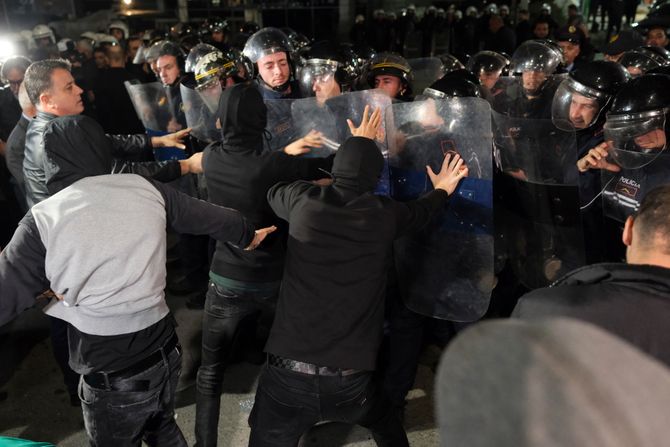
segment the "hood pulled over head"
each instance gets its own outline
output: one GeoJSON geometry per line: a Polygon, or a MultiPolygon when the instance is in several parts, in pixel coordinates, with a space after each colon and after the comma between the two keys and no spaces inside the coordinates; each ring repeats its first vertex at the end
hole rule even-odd
{"type": "Polygon", "coordinates": [[[334,186],[354,190],[360,194],[373,191],[378,183],[384,163],[384,160],[381,152],[373,140],[361,137],[351,137],[342,144],[336,154],[333,163],[332,172],[334,179],[334,186]]]}
{"type": "Polygon", "coordinates": [[[263,147],[263,133],[266,126],[267,116],[267,109],[261,95],[256,86],[251,83],[242,83],[225,89],[221,95],[217,115],[221,123],[223,147],[242,151],[261,151],[263,147]]]}

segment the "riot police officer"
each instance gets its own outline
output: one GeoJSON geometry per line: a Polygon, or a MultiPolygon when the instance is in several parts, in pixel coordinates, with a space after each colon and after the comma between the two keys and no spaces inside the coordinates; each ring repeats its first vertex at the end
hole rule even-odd
{"type": "Polygon", "coordinates": [[[509,58],[503,54],[492,51],[482,51],[470,57],[466,69],[478,77],[480,83],[486,90],[490,91],[501,76],[506,76],[510,62],[509,58]]]}
{"type": "MultiPolygon", "coordinates": [[[[447,322],[425,317],[430,315],[445,320],[472,321],[482,315],[488,306],[488,296],[480,302],[474,290],[468,289],[468,310],[463,312],[456,303],[447,310],[442,305],[449,300],[444,293],[445,288],[453,294],[468,281],[458,281],[444,286],[444,274],[440,278],[430,275],[431,279],[423,282],[425,272],[432,270],[429,265],[444,267],[443,261],[446,257],[440,250],[452,229],[448,213],[457,208],[461,219],[475,226],[489,221],[485,218],[479,219],[469,212],[482,209],[481,204],[466,200],[457,192],[451,199],[448,211],[443,209],[435,224],[424,229],[418,237],[399,239],[394,247],[395,267],[391,273],[387,290],[387,318],[389,330],[382,371],[385,391],[396,411],[402,414],[406,395],[414,383],[425,330],[432,325],[440,342],[445,342],[454,328],[447,322]],[[422,264],[422,269],[412,269],[411,264],[422,264]]],[[[411,200],[423,192],[426,184],[422,171],[426,165],[435,166],[446,153],[459,153],[475,177],[480,165],[489,168],[488,181],[478,184],[479,178],[465,179],[462,188],[469,191],[477,190],[477,200],[491,199],[490,168],[491,148],[490,133],[488,144],[480,144],[486,140],[485,131],[476,131],[474,121],[464,133],[447,123],[445,111],[457,102],[462,109],[472,107],[470,116],[488,117],[490,113],[488,105],[480,99],[480,110],[472,100],[483,96],[482,88],[468,71],[463,70],[446,74],[423,91],[424,101],[417,101],[411,104],[394,104],[394,122],[400,135],[390,159],[393,197],[402,201],[411,200]],[[483,156],[473,157],[476,148],[485,153],[489,159],[488,164],[483,156]],[[460,100],[443,101],[452,98],[464,98],[460,100]]],[[[481,235],[458,231],[459,238],[475,258],[480,251],[481,235]]],[[[449,250],[458,251],[453,245],[449,250]]],[[[458,111],[450,114],[458,117],[458,111]]],[[[480,272],[473,267],[471,272],[480,272]]]]}
{"type": "Polygon", "coordinates": [[[174,43],[169,41],[162,44],[158,52],[158,56],[156,60],[156,66],[159,74],[159,78],[166,90],[175,121],[168,126],[168,131],[173,132],[181,129],[186,128],[186,122],[182,107],[182,101],[179,86],[179,82],[183,75],[184,65],[184,52],[174,43]]]}
{"type": "Polygon", "coordinates": [[[227,37],[229,33],[230,29],[229,25],[227,21],[223,19],[216,19],[209,24],[209,37],[208,42],[219,50],[224,51],[228,49],[228,46],[226,42],[227,37]]]}
{"type": "MultiPolygon", "coordinates": [[[[576,131],[578,159],[582,158],[592,149],[600,146],[603,142],[603,128],[606,113],[612,103],[613,96],[631,79],[628,72],[618,63],[606,61],[599,61],[586,64],[578,70],[570,73],[557,90],[552,106],[552,119],[555,126],[564,131],[576,131]]],[[[600,190],[600,172],[586,170],[579,175],[579,193],[582,206],[582,220],[585,237],[585,252],[587,262],[602,261],[606,239],[603,232],[602,207],[600,202],[594,200],[600,190]]]]}
{"type": "Polygon", "coordinates": [[[280,99],[299,98],[299,88],[297,83],[293,78],[293,62],[290,57],[293,49],[286,35],[280,30],[269,26],[253,34],[244,46],[243,54],[253,63],[256,71],[256,83],[264,99],[280,99]]]}
{"type": "Polygon", "coordinates": [[[563,62],[563,56],[559,46],[554,43],[538,40],[526,41],[514,52],[510,65],[510,72],[518,77],[517,81],[500,89],[496,88],[492,93],[494,97],[492,105],[493,109],[508,116],[536,119],[545,119],[550,118],[551,101],[559,83],[554,79],[550,79],[550,75],[555,74],[563,62]]]}
{"type": "Polygon", "coordinates": [[[608,171],[613,174],[604,176],[605,183],[603,194],[604,205],[612,217],[622,222],[638,209],[640,202],[649,189],[667,183],[670,179],[670,164],[666,156],[667,137],[670,126],[668,112],[670,105],[670,77],[663,74],[649,74],[634,79],[626,84],[614,98],[604,126],[604,143],[594,148],[578,161],[577,166],[581,173],[591,169],[608,171]]]}
{"type": "Polygon", "coordinates": [[[370,88],[378,88],[384,91],[389,97],[403,101],[410,101],[413,99],[412,84],[412,74],[411,67],[405,58],[395,53],[380,53],[371,60],[367,78],[370,88]]]}
{"type": "Polygon", "coordinates": [[[304,97],[314,96],[321,105],[329,98],[351,90],[352,85],[358,73],[358,65],[357,58],[351,49],[337,45],[329,41],[321,41],[312,45],[303,55],[304,63],[298,70],[298,79],[304,97]]]}
{"type": "Polygon", "coordinates": [[[664,48],[653,46],[644,46],[625,52],[619,61],[620,64],[625,67],[632,76],[636,77],[646,73],[650,70],[664,66],[670,65],[670,52],[664,48]]]}
{"type": "Polygon", "coordinates": [[[583,139],[584,143],[579,145],[579,154],[580,158],[592,147],[602,142],[602,129],[606,112],[611,103],[614,96],[631,77],[622,66],[616,63],[607,61],[596,61],[585,65],[577,71],[573,72],[561,83],[554,96],[552,107],[552,119],[557,128],[568,131],[576,130],[578,134],[588,136],[583,139]],[[594,137],[599,138],[594,145],[586,142],[594,137]]]}
{"type": "Polygon", "coordinates": [[[113,36],[117,41],[125,50],[127,46],[127,42],[130,36],[130,32],[127,24],[120,20],[115,20],[109,23],[107,30],[109,35],[113,36]]]}

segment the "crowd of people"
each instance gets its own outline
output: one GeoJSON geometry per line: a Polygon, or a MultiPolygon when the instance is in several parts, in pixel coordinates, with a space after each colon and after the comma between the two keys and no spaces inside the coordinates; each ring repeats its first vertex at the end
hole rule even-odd
{"type": "MultiPolygon", "coordinates": [[[[565,24],[556,23],[547,4],[511,17],[509,6],[489,4],[483,11],[427,8],[420,20],[411,4],[397,18],[375,10],[370,26],[357,16],[348,42],[314,41],[292,30],[245,23],[235,30],[223,19],[134,33],[121,21],[113,21],[105,32],[58,39],[47,25],[36,25],[20,54],[3,60],[0,105],[1,190],[3,207],[0,264],[0,325],[38,304],[49,317],[53,350],[73,405],[81,406],[90,445],[186,445],[173,413],[182,353],[165,295],[191,293],[187,306],[203,310],[201,363],[197,372],[195,434],[197,446],[217,445],[225,370],[238,350],[254,350],[259,337],[266,355],[250,419],[250,446],[297,445],[302,434],[317,422],[337,420],[368,427],[379,446],[409,445],[402,423],[406,401],[426,339],[445,346],[458,332],[482,319],[505,317],[528,319],[567,316],[596,324],[665,364],[670,361],[663,326],[670,288],[670,159],[666,152],[670,106],[670,4],[660,3],[633,29],[624,29],[610,14],[607,42],[598,50],[590,42],[587,23],[570,4],[565,24]]],[[[501,445],[468,442],[487,433],[468,434],[463,427],[444,436],[461,445],[501,445]]],[[[447,426],[459,417],[457,404],[444,411],[447,426]]]]}

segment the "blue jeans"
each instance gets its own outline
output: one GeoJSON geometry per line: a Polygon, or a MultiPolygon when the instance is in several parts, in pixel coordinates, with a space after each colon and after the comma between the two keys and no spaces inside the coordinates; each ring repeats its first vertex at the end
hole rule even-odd
{"type": "Polygon", "coordinates": [[[350,375],[339,375],[331,376],[311,375],[266,365],[260,377],[253,408],[249,420],[251,431],[249,447],[273,446],[292,447],[297,446],[301,435],[318,422],[328,420],[360,425],[370,430],[378,446],[389,447],[408,447],[407,437],[397,412],[388,404],[379,387],[374,381],[372,372],[363,371],[350,375]]]}
{"type": "Polygon", "coordinates": [[[83,376],[79,383],[79,392],[87,435],[91,446],[100,447],[104,446],[117,447],[133,446],[140,447],[143,440],[149,446],[171,447],[176,446],[187,446],[185,439],[174,418],[174,397],[177,384],[181,371],[181,348],[177,347],[168,353],[164,353],[162,361],[135,375],[121,379],[116,379],[116,383],[121,389],[125,384],[129,388],[139,381],[146,381],[149,388],[145,391],[118,391],[95,388],[88,384],[83,376]]]}
{"type": "Polygon", "coordinates": [[[225,369],[234,345],[240,324],[243,320],[256,316],[265,311],[274,311],[279,288],[277,287],[245,291],[229,289],[210,282],[206,298],[203,317],[202,352],[201,365],[197,373],[196,416],[195,428],[196,446],[216,446],[217,442],[220,401],[225,369]]]}

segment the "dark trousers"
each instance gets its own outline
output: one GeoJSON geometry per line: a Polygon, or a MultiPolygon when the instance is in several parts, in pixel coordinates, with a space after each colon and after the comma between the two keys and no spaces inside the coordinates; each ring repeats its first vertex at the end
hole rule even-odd
{"type": "Polygon", "coordinates": [[[439,346],[444,346],[461,330],[471,323],[460,323],[436,319],[421,315],[409,309],[399,297],[394,297],[394,301],[387,311],[388,335],[385,339],[382,353],[380,374],[382,378],[384,394],[388,397],[392,406],[400,413],[404,409],[406,396],[413,386],[415,381],[420,357],[428,334],[439,346]]]}
{"type": "Polygon", "coordinates": [[[206,298],[203,316],[202,353],[201,362],[197,375],[196,413],[195,432],[197,446],[216,446],[217,442],[220,401],[225,369],[229,361],[242,322],[251,318],[255,318],[263,312],[273,313],[278,293],[278,287],[248,291],[243,291],[227,289],[210,282],[206,298]]]}
{"type": "Polygon", "coordinates": [[[135,375],[114,380],[114,389],[95,388],[89,385],[83,375],[79,385],[79,396],[81,400],[85,426],[90,445],[96,447],[108,446],[113,447],[140,447],[143,440],[147,445],[160,447],[187,446],[186,441],[174,418],[174,397],[179,376],[181,372],[181,348],[177,347],[168,352],[164,352],[162,361],[135,375]],[[146,391],[117,391],[121,389],[132,389],[137,383],[147,383],[146,391]]]}
{"type": "Polygon", "coordinates": [[[356,424],[368,428],[379,446],[404,447],[409,445],[405,431],[397,414],[387,402],[374,380],[372,372],[362,372],[345,376],[341,375],[331,376],[310,375],[266,365],[260,377],[253,408],[249,420],[251,431],[249,446],[253,447],[266,446],[297,446],[301,435],[316,423],[326,420],[356,424]]]}
{"type": "Polygon", "coordinates": [[[68,328],[69,324],[65,321],[61,319],[53,317],[48,317],[50,322],[50,331],[53,355],[63,375],[65,387],[69,395],[74,397],[77,392],[77,388],[80,376],[69,367],[69,361],[68,328]]]}

